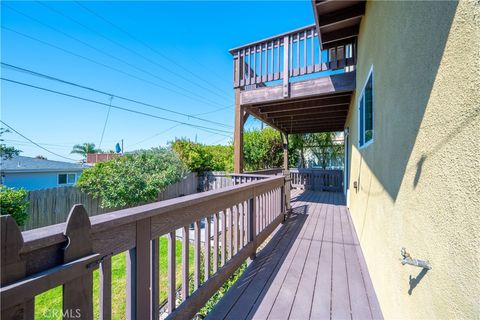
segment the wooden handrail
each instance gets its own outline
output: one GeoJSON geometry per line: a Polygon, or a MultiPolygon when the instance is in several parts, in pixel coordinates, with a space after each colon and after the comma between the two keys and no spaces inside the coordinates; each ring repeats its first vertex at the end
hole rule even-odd
{"type": "Polygon", "coordinates": [[[79,309],[83,319],[91,319],[93,315],[93,297],[92,292],[93,270],[100,265],[100,302],[102,319],[110,319],[111,312],[111,256],[127,251],[127,319],[158,319],[158,260],[158,238],[165,235],[169,236],[168,255],[169,266],[168,289],[170,318],[191,318],[247,258],[254,257],[257,248],[284,218],[284,192],[285,180],[284,176],[234,175],[234,179],[239,179],[239,184],[206,192],[121,210],[89,218],[81,205],[74,206],[66,223],[51,226],[21,233],[11,217],[3,215],[1,220],[2,234],[2,284],[0,291],[2,302],[2,318],[8,319],[13,314],[20,312],[24,314],[26,319],[32,319],[34,312],[33,299],[35,295],[61,284],[64,288],[64,313],[79,309]],[[181,229],[184,233],[182,240],[183,281],[190,281],[188,265],[189,250],[188,227],[191,223],[195,225],[194,240],[195,266],[193,279],[197,288],[191,293],[187,286],[182,286],[182,303],[177,307],[175,276],[175,231],[181,229]],[[200,244],[201,234],[200,229],[201,221],[205,221],[205,239],[202,250],[200,244]],[[200,266],[203,262],[204,274],[200,276],[200,266]],[[210,251],[216,255],[211,262],[210,251]],[[199,260],[203,251],[204,261],[199,260]],[[215,241],[209,241],[211,233],[215,241]]]}

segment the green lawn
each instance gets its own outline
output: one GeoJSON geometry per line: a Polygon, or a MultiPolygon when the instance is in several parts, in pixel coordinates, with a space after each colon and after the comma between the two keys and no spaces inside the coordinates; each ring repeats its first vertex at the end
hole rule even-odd
{"type": "MultiPolygon", "coordinates": [[[[112,319],[125,319],[126,297],[126,253],[122,253],[112,257],[112,319]]],[[[61,319],[62,301],[62,286],[54,288],[35,297],[35,319],[61,319]],[[53,314],[58,315],[58,317],[52,317],[53,314]]],[[[160,298],[160,302],[167,298],[167,269],[168,265],[167,256],[167,247],[168,241],[166,237],[161,237],[159,246],[160,258],[159,264],[160,274],[159,278],[160,298]]],[[[181,285],[181,267],[182,263],[181,258],[182,241],[176,240],[176,281],[177,285],[181,285]]],[[[94,273],[94,318],[98,320],[98,303],[99,273],[97,269],[94,273]]],[[[193,272],[193,247],[190,247],[189,253],[190,257],[189,261],[190,269],[190,273],[193,272]]]]}

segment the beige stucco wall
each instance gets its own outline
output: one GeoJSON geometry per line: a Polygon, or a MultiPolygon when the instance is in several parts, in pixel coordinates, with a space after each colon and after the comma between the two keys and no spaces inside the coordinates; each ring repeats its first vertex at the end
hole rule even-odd
{"type": "Polygon", "coordinates": [[[356,99],[352,104],[347,121],[351,141],[349,206],[384,316],[389,319],[480,319],[480,67],[480,13],[479,2],[367,2],[366,13],[360,28],[357,71],[357,98],[370,68],[374,65],[374,143],[364,149],[358,150],[356,99]],[[423,274],[420,268],[401,265],[399,261],[401,246],[406,247],[413,257],[430,260],[433,269],[423,274]],[[359,191],[353,188],[353,181],[358,181],[359,191]]]}

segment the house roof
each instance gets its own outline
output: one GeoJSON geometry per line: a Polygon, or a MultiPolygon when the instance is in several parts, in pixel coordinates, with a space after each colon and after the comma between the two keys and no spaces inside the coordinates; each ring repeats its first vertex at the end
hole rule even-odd
{"type": "Polygon", "coordinates": [[[80,171],[84,169],[90,167],[87,165],[67,162],[47,160],[29,157],[21,156],[14,156],[12,159],[4,160],[2,158],[0,166],[2,172],[18,173],[25,172],[51,172],[62,171],[66,172],[73,171],[80,171]]]}

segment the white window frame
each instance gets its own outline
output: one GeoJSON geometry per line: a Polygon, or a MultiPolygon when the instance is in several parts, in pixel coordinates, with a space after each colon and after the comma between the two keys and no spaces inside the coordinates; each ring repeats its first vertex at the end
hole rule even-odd
{"type": "Polygon", "coordinates": [[[57,176],[57,185],[62,186],[70,186],[75,184],[77,180],[78,177],[76,173],[73,173],[69,172],[71,173],[58,173],[57,176]],[[59,179],[60,175],[66,175],[66,183],[59,183],[59,179]],[[68,176],[70,175],[74,175],[75,177],[74,181],[73,183],[69,183],[68,180],[68,176]]]}
{"type": "Polygon", "coordinates": [[[373,144],[375,136],[375,122],[374,111],[375,107],[374,98],[374,79],[373,64],[368,73],[362,88],[361,93],[358,99],[357,110],[358,120],[357,118],[358,135],[358,139],[357,141],[359,149],[363,149],[367,147],[372,144],[373,144]],[[364,132],[362,134],[361,129],[360,120],[361,119],[360,114],[361,110],[360,106],[362,99],[365,94],[365,89],[367,84],[370,77],[372,78],[372,138],[368,142],[364,142],[361,146],[360,141],[361,135],[363,134],[363,141],[365,141],[365,106],[363,109],[364,114],[363,117],[363,124],[364,132]]]}

